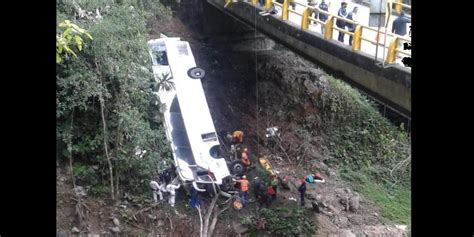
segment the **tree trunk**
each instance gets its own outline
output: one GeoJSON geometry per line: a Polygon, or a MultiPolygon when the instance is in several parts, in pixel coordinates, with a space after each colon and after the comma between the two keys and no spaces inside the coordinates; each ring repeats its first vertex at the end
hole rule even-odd
{"type": "MultiPolygon", "coordinates": [[[[116,167],[115,172],[116,181],[115,182],[115,193],[116,193],[115,197],[120,198],[119,187],[119,172],[117,168],[119,166],[116,164],[115,167],[116,167]]],[[[118,162],[114,162],[116,163],[118,162]]]]}
{"type": "Polygon", "coordinates": [[[115,183],[116,187],[115,189],[116,193],[116,197],[120,198],[119,185],[119,171],[117,167],[119,167],[117,163],[119,162],[118,158],[120,147],[120,138],[119,140],[120,134],[120,119],[119,119],[117,127],[116,141],[115,158],[116,156],[115,167],[116,167],[115,172],[116,181],[115,183]]]}
{"type": "Polygon", "coordinates": [[[104,113],[104,100],[102,96],[100,98],[100,103],[101,115],[103,127],[103,133],[104,137],[103,138],[104,148],[108,164],[109,168],[110,181],[111,193],[111,197],[114,202],[115,198],[114,184],[113,175],[113,169],[110,157],[108,151],[107,143],[106,124],[104,113]]]}
{"type": "Polygon", "coordinates": [[[69,139],[68,144],[69,159],[69,163],[71,175],[73,186],[75,191],[76,187],[75,180],[73,170],[73,166],[72,149],[72,139],[73,135],[72,131],[73,125],[74,111],[74,107],[71,114],[71,120],[68,141],[69,139]]]}
{"type": "MultiPolygon", "coordinates": [[[[109,175],[111,191],[111,197],[114,202],[115,200],[114,182],[113,175],[113,167],[111,161],[111,159],[108,152],[107,139],[107,132],[106,134],[107,129],[104,112],[105,101],[102,92],[99,96],[101,115],[103,127],[103,140],[104,148],[108,165],[109,169],[109,175]]],[[[97,61],[95,61],[96,69],[97,73],[100,78],[100,82],[102,89],[105,89],[103,85],[102,78],[97,61]]]]}
{"type": "MultiPolygon", "coordinates": [[[[120,135],[121,131],[120,130],[120,116],[118,116],[117,130],[117,134],[115,136],[115,157],[117,158],[115,162],[115,178],[116,176],[115,183],[115,189],[116,197],[120,197],[120,191],[119,186],[120,176],[119,169],[116,167],[119,167],[119,159],[118,161],[119,154],[121,147],[121,139],[122,137],[120,135]]],[[[119,101],[121,101],[121,97],[119,97],[119,101]]]]}
{"type": "Polygon", "coordinates": [[[221,210],[217,212],[217,210],[214,211],[214,216],[212,220],[211,224],[209,228],[209,237],[212,237],[213,235],[214,230],[217,223],[218,217],[218,216],[231,207],[232,202],[230,202],[228,206],[221,210]]]}
{"type": "Polygon", "coordinates": [[[212,200],[205,217],[204,224],[203,237],[208,237],[209,223],[210,217],[212,213],[216,203],[219,196],[220,195],[216,195],[212,200]]]}

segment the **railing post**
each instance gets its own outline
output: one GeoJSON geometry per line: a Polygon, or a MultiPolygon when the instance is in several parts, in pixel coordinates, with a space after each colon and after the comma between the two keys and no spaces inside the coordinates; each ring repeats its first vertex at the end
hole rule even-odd
{"type": "Polygon", "coordinates": [[[255,5],[257,5],[258,0],[252,0],[252,4],[255,5]]]}
{"type": "Polygon", "coordinates": [[[301,29],[304,30],[308,28],[309,22],[309,9],[310,8],[306,7],[305,8],[303,11],[301,26],[301,29]]]}
{"type": "Polygon", "coordinates": [[[361,46],[362,37],[361,39],[362,31],[362,27],[361,25],[357,25],[355,30],[354,33],[352,45],[352,49],[355,50],[360,50],[361,46]]]}
{"type": "Polygon", "coordinates": [[[330,15],[325,23],[324,28],[325,26],[324,38],[330,40],[332,39],[333,35],[333,31],[334,17],[330,15]]]}
{"type": "Polygon", "coordinates": [[[399,4],[395,4],[395,10],[398,12],[396,13],[401,13],[402,7],[402,5],[398,3],[402,3],[402,0],[395,0],[397,1],[395,2],[399,4]]]}
{"type": "Polygon", "coordinates": [[[289,7],[289,0],[284,0],[283,5],[282,16],[282,20],[288,20],[289,16],[288,5],[289,7]]]}
{"type": "Polygon", "coordinates": [[[270,9],[273,3],[273,1],[271,0],[265,0],[265,8],[266,10],[270,9]]]}
{"type": "Polygon", "coordinates": [[[386,63],[389,64],[394,62],[396,57],[396,50],[398,45],[399,39],[398,37],[395,37],[391,42],[388,48],[388,52],[386,60],[386,63]]]}

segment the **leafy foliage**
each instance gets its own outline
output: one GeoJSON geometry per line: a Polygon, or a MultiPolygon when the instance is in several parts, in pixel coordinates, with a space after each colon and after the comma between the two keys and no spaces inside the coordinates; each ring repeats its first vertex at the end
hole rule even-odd
{"type": "Polygon", "coordinates": [[[392,124],[377,111],[375,105],[364,96],[343,82],[329,77],[329,85],[326,89],[317,103],[321,113],[322,124],[321,128],[324,138],[322,146],[323,152],[330,158],[326,160],[329,165],[339,168],[344,179],[350,181],[353,187],[367,197],[375,202],[382,210],[382,215],[397,223],[410,224],[410,206],[411,160],[410,136],[404,129],[403,124],[398,128],[392,124]]]}
{"type": "MultiPolygon", "coordinates": [[[[58,17],[62,20],[68,18],[73,20],[65,21],[64,27],[71,27],[70,33],[77,32],[94,36],[94,40],[89,43],[88,47],[82,47],[83,41],[77,41],[74,35],[71,36],[78,49],[82,49],[81,54],[76,54],[75,60],[65,60],[57,66],[56,114],[57,124],[58,159],[64,159],[68,155],[67,146],[70,138],[72,142],[70,147],[74,160],[74,174],[78,177],[78,181],[92,186],[93,193],[100,194],[110,189],[107,185],[109,172],[107,160],[104,151],[104,136],[107,137],[107,145],[113,166],[116,189],[121,186],[131,193],[138,193],[147,189],[149,180],[170,164],[171,153],[160,120],[153,119],[152,115],[159,111],[160,103],[151,103],[157,99],[151,88],[140,86],[154,82],[146,39],[147,35],[145,26],[146,18],[150,13],[139,7],[140,1],[123,1],[115,3],[114,1],[58,1],[58,17]],[[101,20],[81,19],[74,19],[78,8],[94,13],[98,9],[108,9],[101,12],[102,16],[101,20]],[[103,106],[106,127],[104,130],[101,116],[101,106],[103,106]],[[74,29],[79,22],[84,28],[74,29]]],[[[154,1],[157,7],[161,7],[158,1],[154,1]]]]}
{"type": "Polygon", "coordinates": [[[407,188],[400,186],[391,187],[390,185],[377,183],[375,182],[365,175],[366,172],[355,171],[348,169],[343,169],[341,172],[341,176],[345,179],[353,182],[352,187],[377,203],[381,207],[382,215],[383,216],[397,223],[410,225],[411,221],[411,193],[407,188]]]}
{"type": "Polygon", "coordinates": [[[272,209],[263,208],[258,210],[257,215],[251,215],[243,218],[241,221],[242,224],[248,226],[252,230],[256,230],[258,221],[261,218],[265,218],[267,222],[266,227],[267,231],[271,234],[277,236],[299,236],[302,234],[314,234],[316,230],[316,224],[307,217],[313,215],[309,213],[306,213],[307,211],[296,204],[291,204],[285,207],[272,209]]]}
{"type": "Polygon", "coordinates": [[[375,108],[375,105],[357,91],[353,89],[346,84],[333,78],[329,78],[330,87],[323,93],[318,103],[321,109],[322,121],[327,126],[322,127],[325,139],[325,143],[323,147],[326,153],[336,159],[329,159],[332,165],[343,167],[350,167],[355,170],[366,170],[371,176],[377,180],[382,180],[386,183],[394,183],[403,185],[409,188],[411,177],[411,168],[409,164],[410,152],[410,139],[408,133],[404,130],[403,125],[399,128],[392,125],[388,120],[381,116],[375,108]],[[407,159],[404,166],[397,165],[407,159]]]}
{"type": "Polygon", "coordinates": [[[63,55],[67,57],[70,53],[77,59],[77,54],[73,51],[74,46],[78,51],[82,50],[84,44],[83,40],[81,36],[84,35],[88,37],[91,41],[93,39],[92,36],[83,29],[67,20],[62,21],[64,22],[59,23],[59,27],[64,29],[64,31],[57,34],[56,39],[56,45],[57,49],[56,56],[56,63],[59,64],[61,63],[63,55]]]}

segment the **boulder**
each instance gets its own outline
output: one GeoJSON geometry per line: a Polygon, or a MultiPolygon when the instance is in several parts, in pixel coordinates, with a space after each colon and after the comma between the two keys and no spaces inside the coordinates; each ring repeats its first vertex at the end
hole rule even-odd
{"type": "Polygon", "coordinates": [[[358,196],[354,196],[350,198],[349,205],[349,210],[352,212],[357,212],[359,210],[360,206],[360,197],[358,196]]]}

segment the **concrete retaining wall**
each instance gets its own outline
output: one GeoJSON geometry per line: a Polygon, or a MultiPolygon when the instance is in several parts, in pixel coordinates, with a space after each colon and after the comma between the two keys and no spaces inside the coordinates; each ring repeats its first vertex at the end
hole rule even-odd
{"type": "Polygon", "coordinates": [[[331,41],[325,40],[320,34],[306,30],[301,30],[299,25],[287,21],[283,21],[277,16],[262,16],[258,14],[259,10],[248,4],[243,3],[231,5],[224,9],[221,1],[207,0],[210,4],[252,26],[256,24],[254,21],[256,12],[257,29],[268,36],[294,50],[311,60],[324,65],[334,72],[336,76],[346,80],[357,87],[365,91],[372,96],[393,107],[406,115],[410,116],[411,112],[411,70],[401,66],[395,65],[388,68],[382,68],[375,64],[373,57],[362,52],[354,52],[350,46],[341,43],[337,41],[331,41]]]}

